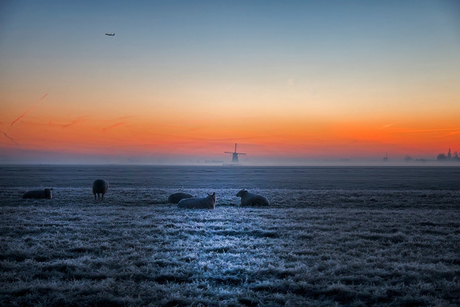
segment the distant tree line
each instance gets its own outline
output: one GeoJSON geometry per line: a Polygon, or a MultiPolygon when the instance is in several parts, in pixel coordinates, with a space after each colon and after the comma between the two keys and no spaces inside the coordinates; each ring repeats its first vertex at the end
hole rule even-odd
{"type": "Polygon", "coordinates": [[[449,147],[448,153],[447,155],[443,153],[438,154],[437,159],[439,161],[447,161],[451,160],[456,161],[460,161],[460,159],[456,150],[453,155],[452,157],[451,149],[449,147]]]}

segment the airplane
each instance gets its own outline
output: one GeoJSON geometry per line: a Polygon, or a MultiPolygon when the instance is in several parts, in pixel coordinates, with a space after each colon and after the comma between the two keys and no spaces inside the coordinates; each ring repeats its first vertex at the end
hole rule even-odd
{"type": "Polygon", "coordinates": [[[105,33],[105,35],[110,36],[115,36],[115,33],[105,33]]]}

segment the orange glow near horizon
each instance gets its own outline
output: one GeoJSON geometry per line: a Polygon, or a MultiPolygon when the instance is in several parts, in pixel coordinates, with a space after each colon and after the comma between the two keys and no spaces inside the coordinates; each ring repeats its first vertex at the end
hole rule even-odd
{"type": "Polygon", "coordinates": [[[455,151],[460,150],[460,128],[453,115],[427,119],[421,118],[393,118],[384,120],[378,116],[368,120],[356,119],[344,121],[336,120],[318,120],[314,115],[310,118],[282,117],[249,117],[233,118],[229,116],[214,117],[207,114],[176,114],[170,117],[163,113],[156,116],[146,115],[102,116],[86,113],[61,115],[42,106],[41,110],[32,110],[10,127],[11,115],[0,123],[1,131],[8,134],[0,139],[0,146],[8,148],[19,148],[23,150],[54,151],[86,154],[134,156],[151,155],[193,156],[226,159],[225,151],[232,151],[233,143],[239,143],[239,150],[247,152],[248,157],[275,157],[317,159],[334,159],[360,157],[382,157],[387,152],[394,156],[434,157],[437,153],[446,152],[448,147],[455,151]]]}
{"type": "Polygon", "coordinates": [[[104,161],[104,157],[114,157],[109,161],[127,161],[132,157],[139,157],[138,161],[169,161],[181,163],[209,160],[230,160],[225,151],[232,151],[236,142],[240,151],[248,154],[241,160],[256,163],[260,161],[300,161],[381,160],[386,154],[401,162],[406,154],[419,159],[434,159],[440,153],[460,151],[460,50],[458,8],[453,2],[425,2],[416,6],[407,1],[378,3],[365,1],[351,8],[349,3],[339,1],[333,5],[317,1],[291,2],[275,1],[269,5],[253,2],[196,2],[192,11],[189,4],[149,1],[134,5],[123,3],[107,6],[100,3],[55,3],[44,0],[36,3],[7,2],[2,17],[0,66],[0,163],[20,162],[22,154],[30,161],[52,160],[58,156],[64,161],[104,161]],[[107,26],[116,36],[106,37],[107,26]]]}

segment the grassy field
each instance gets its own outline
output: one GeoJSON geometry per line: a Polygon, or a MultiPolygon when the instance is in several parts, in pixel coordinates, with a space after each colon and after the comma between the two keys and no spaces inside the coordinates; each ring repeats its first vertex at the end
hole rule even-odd
{"type": "MultiPolygon", "coordinates": [[[[20,200],[21,190],[12,188],[1,191],[0,274],[0,305],[5,306],[257,306],[327,306],[334,305],[361,306],[375,305],[412,306],[460,306],[460,208],[458,192],[438,191],[379,192],[371,191],[296,191],[268,190],[264,192],[274,204],[269,208],[239,208],[233,190],[217,190],[218,202],[215,211],[178,209],[163,202],[171,191],[140,189],[122,189],[108,194],[104,202],[95,201],[86,189],[56,189],[53,200],[20,200]]],[[[195,194],[205,194],[200,190],[189,190],[195,194]]]]}

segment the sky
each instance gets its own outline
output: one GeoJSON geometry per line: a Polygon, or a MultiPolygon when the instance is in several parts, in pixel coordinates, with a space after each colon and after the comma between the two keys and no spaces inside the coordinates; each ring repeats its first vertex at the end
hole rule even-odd
{"type": "Polygon", "coordinates": [[[249,164],[299,164],[323,161],[381,161],[386,154],[392,161],[401,161],[406,154],[416,159],[434,159],[440,153],[460,151],[460,1],[452,1],[112,1],[19,1],[0,1],[0,163],[116,163],[177,164],[204,163],[211,160],[230,162],[234,144],[238,143],[238,152],[246,153],[239,161],[249,164]]]}

